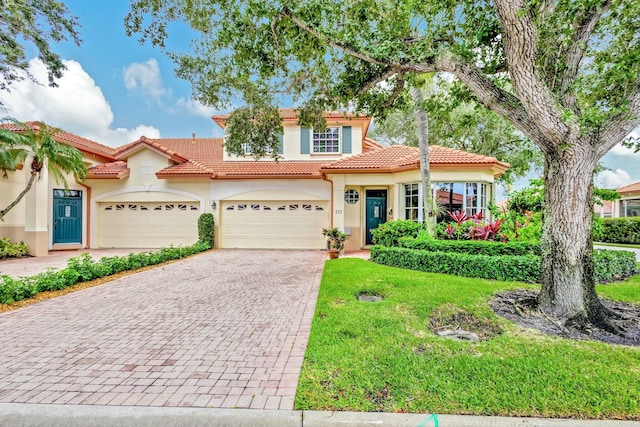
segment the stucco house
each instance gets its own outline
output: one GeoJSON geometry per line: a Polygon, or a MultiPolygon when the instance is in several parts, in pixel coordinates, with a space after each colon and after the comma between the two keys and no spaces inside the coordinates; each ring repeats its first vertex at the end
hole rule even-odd
{"type": "Polygon", "coordinates": [[[640,217],[640,182],[636,182],[616,189],[621,195],[621,199],[611,202],[606,202],[602,211],[606,214],[600,216],[609,217],[640,217]],[[610,215],[606,215],[608,206],[609,208],[610,215]]]}
{"type": "MultiPolygon", "coordinates": [[[[216,246],[222,248],[259,248],[324,249],[326,243],[320,232],[323,227],[336,226],[349,234],[345,249],[354,250],[371,244],[371,229],[390,219],[422,219],[420,178],[418,149],[405,146],[383,146],[366,137],[371,118],[326,112],[328,130],[321,132],[299,127],[294,109],[281,109],[284,132],[277,162],[270,158],[256,161],[249,153],[242,157],[229,156],[224,150],[222,138],[199,138],[141,139],[115,149],[62,131],[58,136],[59,140],[82,150],[90,172],[84,182],[69,181],[68,191],[47,177],[38,182],[26,198],[0,223],[0,235],[27,242],[35,256],[45,255],[51,250],[74,248],[155,248],[167,245],[191,245],[197,238],[196,218],[203,212],[213,212],[216,223],[216,246]]],[[[508,165],[494,158],[433,145],[429,150],[434,196],[449,210],[464,210],[470,214],[485,210],[495,193],[494,180],[508,169],[508,165]]],[[[1,181],[0,203],[6,205],[27,180],[26,171],[16,171],[1,181]]],[[[223,129],[228,115],[212,117],[223,129]]]]}

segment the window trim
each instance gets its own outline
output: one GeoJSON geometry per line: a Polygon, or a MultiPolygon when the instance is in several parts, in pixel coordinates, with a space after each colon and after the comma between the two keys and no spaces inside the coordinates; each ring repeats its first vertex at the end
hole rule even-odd
{"type": "MultiPolygon", "coordinates": [[[[335,129],[337,130],[337,151],[326,151],[327,144],[325,140],[325,151],[316,151],[316,135],[322,134],[311,128],[310,135],[310,154],[315,155],[325,155],[342,154],[342,126],[327,126],[326,130],[321,133],[326,136],[330,130],[335,129]]],[[[335,138],[331,138],[332,141],[335,138]]]]}

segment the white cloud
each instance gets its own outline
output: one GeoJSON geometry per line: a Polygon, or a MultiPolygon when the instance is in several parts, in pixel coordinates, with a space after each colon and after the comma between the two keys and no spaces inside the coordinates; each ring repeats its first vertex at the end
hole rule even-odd
{"type": "Polygon", "coordinates": [[[134,62],[123,69],[123,79],[126,89],[137,93],[143,97],[149,98],[157,104],[164,111],[170,114],[175,115],[189,114],[189,115],[205,117],[208,119],[213,115],[220,112],[214,108],[205,106],[197,101],[183,97],[177,98],[171,89],[164,86],[158,61],[152,58],[144,62],[134,62]]]}
{"type": "Polygon", "coordinates": [[[185,111],[192,115],[205,117],[210,119],[212,115],[218,114],[222,114],[221,112],[212,107],[208,107],[192,99],[179,98],[176,103],[176,104],[180,111],[185,111]]]}
{"type": "MultiPolygon", "coordinates": [[[[63,61],[67,68],[62,78],[57,81],[58,88],[35,83],[28,79],[11,85],[11,92],[0,91],[0,100],[4,105],[7,115],[22,121],[39,120],[83,137],[111,146],[116,146],[128,143],[138,138],[144,133],[149,137],[160,137],[159,129],[144,125],[139,125],[134,129],[112,129],[114,114],[101,89],[77,61],[63,61]]],[[[30,62],[30,72],[39,82],[47,82],[46,69],[40,60],[33,58],[30,62]]]]}
{"type": "Polygon", "coordinates": [[[613,189],[629,184],[633,182],[633,180],[627,171],[620,169],[614,170],[606,170],[601,172],[596,176],[595,181],[595,185],[600,188],[608,188],[613,189]]]}
{"type": "Polygon", "coordinates": [[[123,78],[126,89],[134,91],[138,91],[144,95],[149,96],[156,101],[160,103],[162,97],[171,95],[171,91],[167,89],[163,86],[160,68],[157,60],[152,58],[145,62],[139,62],[133,63],[126,67],[123,72],[123,78]]]}

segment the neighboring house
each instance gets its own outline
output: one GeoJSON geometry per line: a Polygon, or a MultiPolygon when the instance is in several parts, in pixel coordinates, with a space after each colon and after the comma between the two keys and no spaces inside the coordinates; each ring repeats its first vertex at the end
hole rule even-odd
{"type": "MultiPolygon", "coordinates": [[[[402,146],[384,147],[366,137],[371,118],[346,116],[342,113],[325,113],[329,130],[320,132],[298,126],[295,110],[281,109],[284,132],[277,162],[270,158],[255,161],[249,153],[242,157],[229,156],[223,149],[223,138],[141,139],[121,147],[112,148],[65,133],[61,140],[82,150],[91,169],[84,183],[70,182],[70,193],[46,178],[4,225],[0,224],[0,235],[35,243],[29,236],[37,232],[37,244],[31,249],[35,255],[46,255],[48,249],[88,247],[153,248],[168,245],[192,244],[197,238],[196,218],[203,212],[213,212],[216,224],[216,246],[223,248],[259,248],[324,249],[326,243],[320,232],[323,227],[337,226],[348,234],[347,251],[371,245],[371,229],[390,219],[422,219],[419,153],[417,148],[402,146]],[[61,207],[70,203],[78,205],[77,218],[69,220],[76,210],[61,207]],[[64,232],[59,231],[60,223],[66,223],[64,232]]],[[[437,146],[430,146],[431,178],[437,200],[449,210],[463,210],[470,214],[485,210],[495,193],[494,180],[508,169],[508,165],[493,158],[437,146]]],[[[26,179],[22,172],[15,172],[0,185],[18,188],[26,179]]],[[[228,115],[212,117],[223,129],[228,115]]],[[[10,195],[3,189],[0,200],[3,204],[10,195]]]]}
{"type": "Polygon", "coordinates": [[[640,217],[640,182],[634,183],[616,189],[622,197],[618,200],[613,202],[612,211],[612,217],[640,217]]]}

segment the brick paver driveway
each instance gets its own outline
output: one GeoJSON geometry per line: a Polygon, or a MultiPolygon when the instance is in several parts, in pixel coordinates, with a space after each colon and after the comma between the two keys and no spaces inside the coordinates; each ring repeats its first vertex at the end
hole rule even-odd
{"type": "Polygon", "coordinates": [[[101,285],[0,315],[0,402],[70,404],[268,408],[275,409],[292,409],[299,374],[307,342],[325,256],[321,251],[270,251],[218,250],[101,285]]]}

